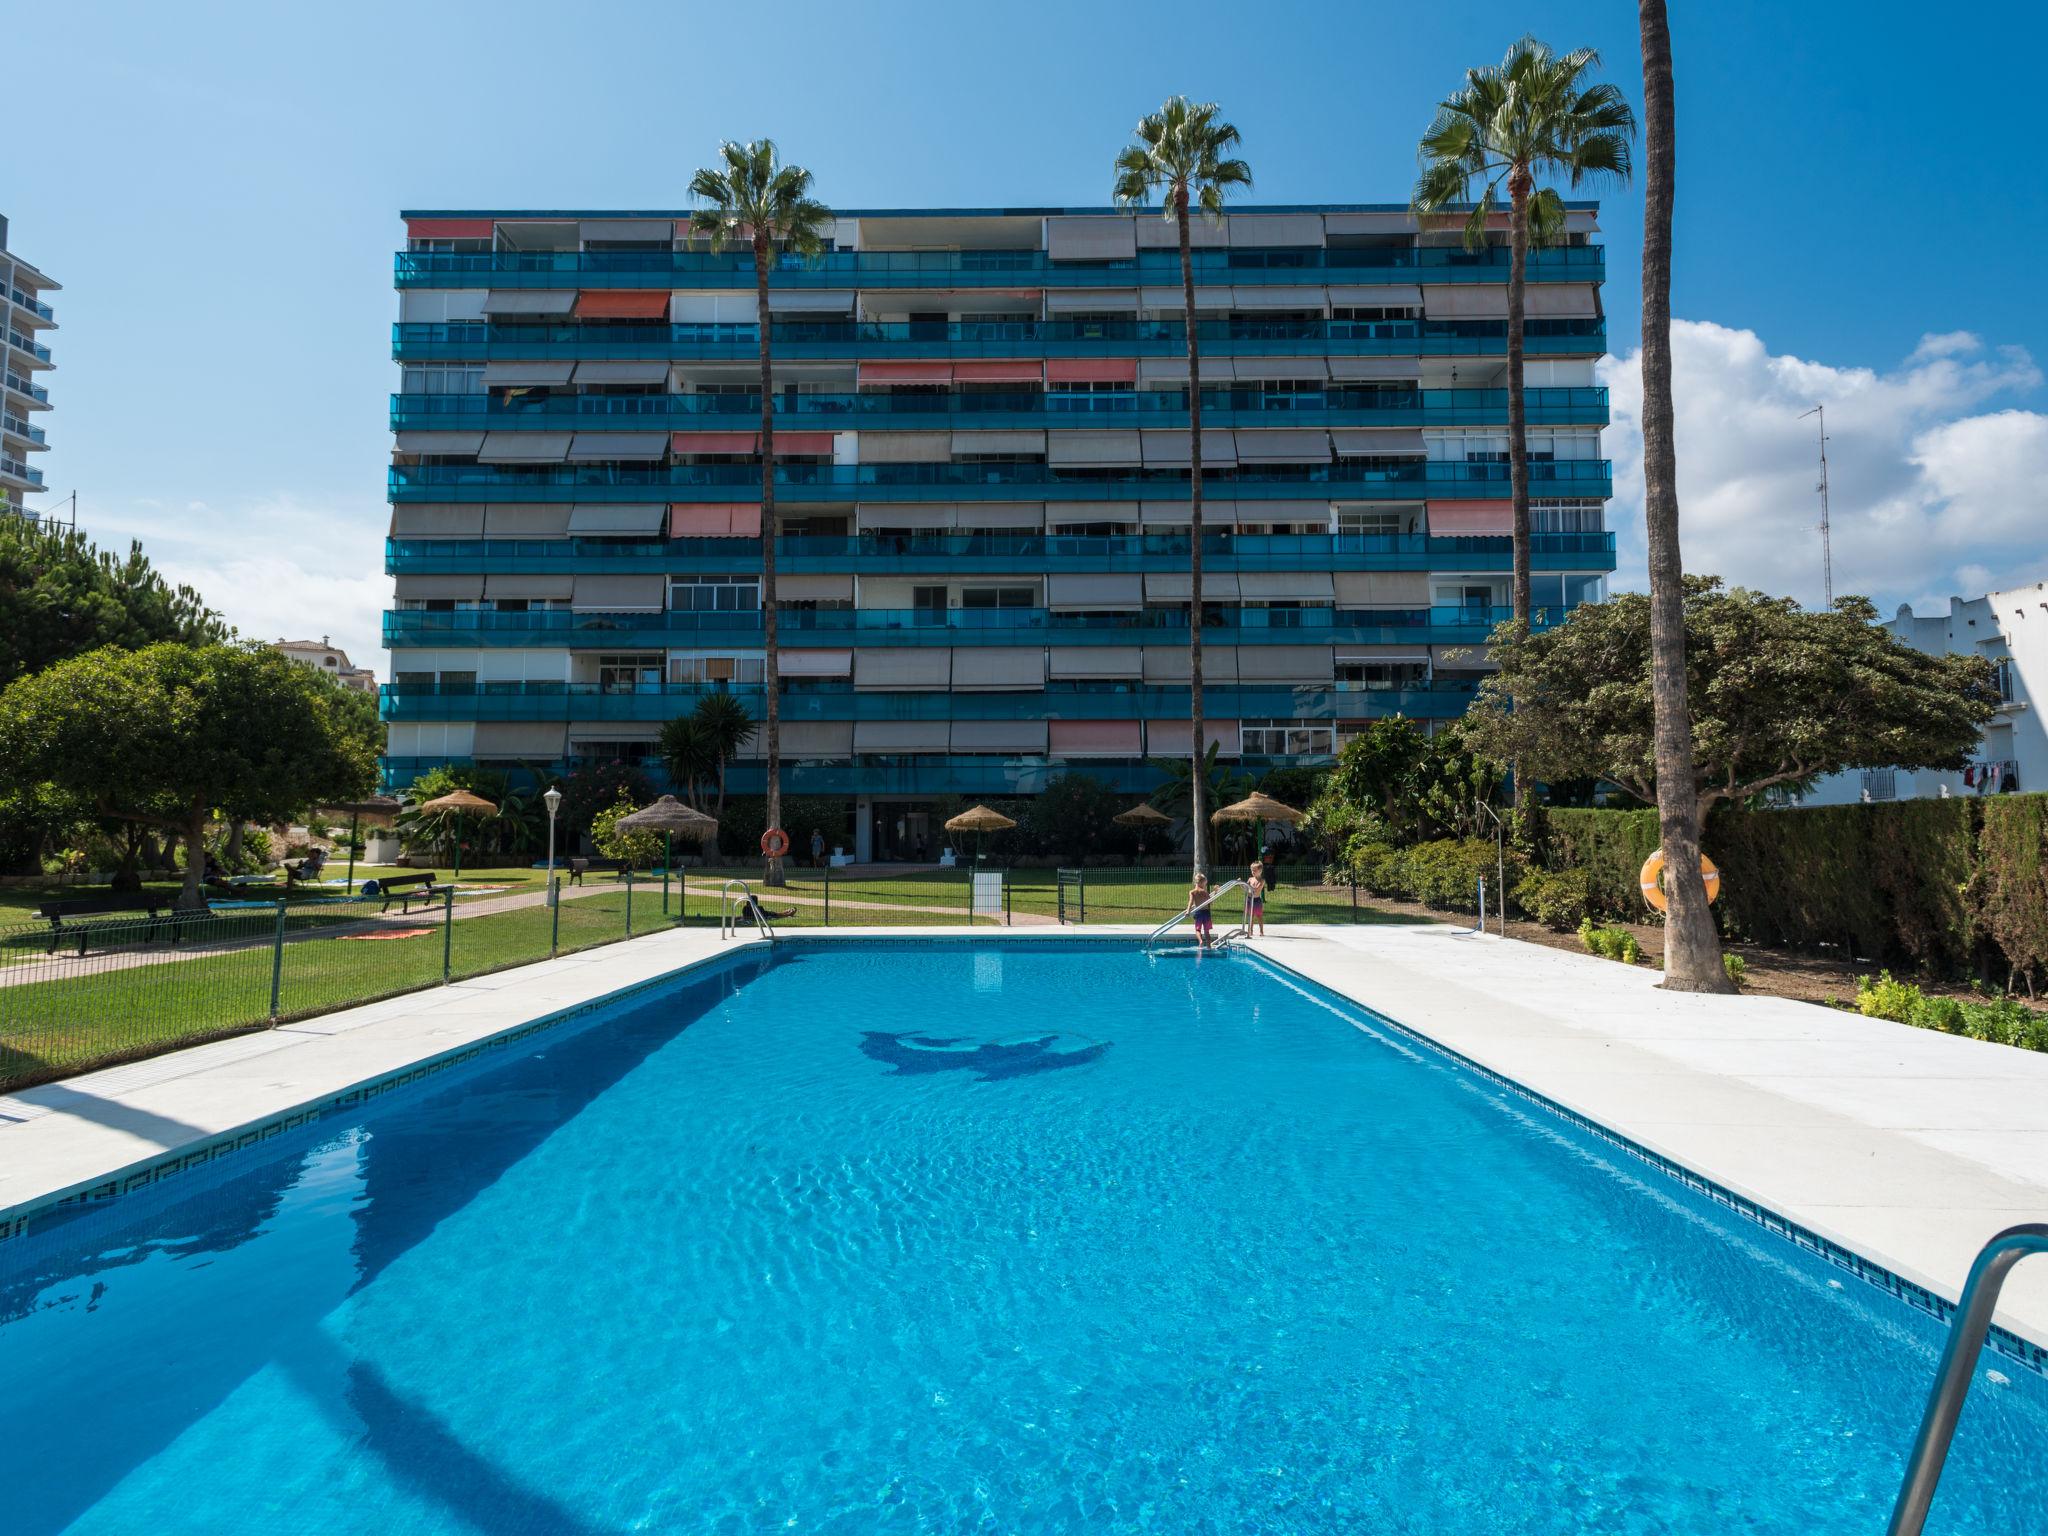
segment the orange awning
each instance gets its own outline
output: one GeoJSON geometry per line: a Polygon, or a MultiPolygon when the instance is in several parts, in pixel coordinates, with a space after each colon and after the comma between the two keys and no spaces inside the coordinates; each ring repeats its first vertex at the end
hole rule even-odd
{"type": "Polygon", "coordinates": [[[619,319],[666,319],[671,296],[667,290],[584,290],[579,293],[573,311],[576,318],[619,319]]]}
{"type": "Polygon", "coordinates": [[[494,220],[487,218],[479,219],[469,218],[435,219],[408,219],[407,230],[409,238],[492,238],[494,231],[494,220]]]}
{"type": "Polygon", "coordinates": [[[904,361],[900,362],[863,362],[859,364],[859,379],[861,383],[950,383],[953,377],[953,365],[943,361],[904,361]]]}
{"type": "Polygon", "coordinates": [[[1137,376],[1137,360],[1128,358],[1102,359],[1056,359],[1047,361],[1045,377],[1048,383],[1105,382],[1135,383],[1137,376]]]}
{"type": "Polygon", "coordinates": [[[684,431],[672,433],[672,450],[680,454],[752,454],[758,452],[758,434],[751,432],[733,432],[684,431]]]}
{"type": "Polygon", "coordinates": [[[670,538],[707,537],[724,537],[757,532],[759,520],[758,506],[741,503],[711,503],[707,504],[670,504],[670,538]],[[746,527],[736,529],[733,525],[735,514],[749,514],[746,527]]]}
{"type": "Polygon", "coordinates": [[[830,456],[833,451],[833,434],[829,432],[803,431],[777,432],[775,439],[776,455],[797,455],[830,456]]]}
{"type": "Polygon", "coordinates": [[[958,382],[997,383],[1019,382],[1038,383],[1043,375],[1043,365],[1034,361],[989,360],[985,361],[962,361],[952,365],[953,379],[958,382]]]}
{"type": "Polygon", "coordinates": [[[1426,503],[1428,531],[1431,536],[1473,536],[1512,535],[1512,501],[1505,499],[1431,500],[1426,503]]]}

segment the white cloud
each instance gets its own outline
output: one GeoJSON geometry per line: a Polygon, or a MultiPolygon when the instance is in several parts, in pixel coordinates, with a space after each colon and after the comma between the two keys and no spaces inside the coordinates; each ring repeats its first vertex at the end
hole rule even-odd
{"type": "Polygon", "coordinates": [[[388,682],[379,618],[390,599],[390,580],[383,572],[384,508],[372,503],[320,507],[282,496],[226,508],[199,501],[171,507],[157,501],[96,507],[81,513],[81,526],[103,549],[122,550],[130,538],[140,539],[152,564],[169,580],[193,587],[248,640],[331,637],[357,665],[371,665],[388,682]]]}
{"type": "MultiPolygon", "coordinates": [[[[1990,349],[1968,332],[1928,335],[1895,370],[1844,368],[1772,353],[1755,333],[1705,322],[1675,321],[1672,339],[1682,543],[1687,569],[1817,603],[1822,587],[1817,419],[1802,413],[1826,406],[1835,592],[1869,594],[1885,612],[1901,602],[1933,603],[2048,574],[2048,415],[2021,409],[1977,409],[2040,388],[2043,375],[2023,349],[1990,349]]],[[[1601,365],[1611,392],[1616,489],[1612,517],[1620,548],[1619,588],[1643,586],[1640,353],[1601,365]]]]}

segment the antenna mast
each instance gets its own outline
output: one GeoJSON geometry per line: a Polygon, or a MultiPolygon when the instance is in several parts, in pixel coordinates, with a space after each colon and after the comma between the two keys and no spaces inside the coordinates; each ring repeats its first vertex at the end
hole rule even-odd
{"type": "Polygon", "coordinates": [[[1817,487],[1821,500],[1821,516],[1819,526],[1822,546],[1824,585],[1824,606],[1831,611],[1833,599],[1829,490],[1824,405],[1817,405],[1811,410],[1801,415],[1800,419],[1810,416],[1818,416],[1820,477],[1817,487]]]}

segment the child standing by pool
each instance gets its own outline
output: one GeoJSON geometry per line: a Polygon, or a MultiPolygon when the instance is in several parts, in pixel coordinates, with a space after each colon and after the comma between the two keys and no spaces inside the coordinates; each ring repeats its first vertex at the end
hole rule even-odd
{"type": "Polygon", "coordinates": [[[1246,885],[1246,904],[1245,927],[1248,936],[1264,936],[1263,904],[1267,888],[1262,861],[1255,861],[1250,865],[1246,885]]]}
{"type": "Polygon", "coordinates": [[[1206,949],[1211,941],[1213,930],[1213,912],[1209,904],[1210,896],[1206,874],[1196,873],[1188,897],[1188,906],[1193,918],[1198,945],[1206,949]]]}

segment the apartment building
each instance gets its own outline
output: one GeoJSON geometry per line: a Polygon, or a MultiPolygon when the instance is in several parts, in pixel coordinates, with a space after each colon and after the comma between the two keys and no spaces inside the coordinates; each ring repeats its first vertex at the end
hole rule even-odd
{"type": "Polygon", "coordinates": [[[346,651],[332,644],[331,637],[324,636],[317,640],[292,640],[281,637],[272,643],[274,648],[290,659],[323,672],[353,691],[372,693],[378,688],[372,668],[354,666],[346,651]]]}
{"type": "MultiPolygon", "coordinates": [[[[747,252],[712,253],[687,237],[687,213],[421,211],[404,215],[392,423],[387,787],[449,760],[566,771],[605,758],[650,758],[659,728],[709,690],[731,690],[762,712],[761,538],[777,537],[785,794],[843,796],[855,804],[847,843],[862,859],[900,856],[934,835],[926,813],[934,797],[1032,793],[1064,772],[1088,772],[1135,796],[1189,749],[1188,626],[1203,624],[1208,728],[1222,755],[1252,770],[1327,760],[1362,722],[1399,713],[1433,723],[1461,715],[1485,664],[1478,648],[1509,602],[1505,247],[1466,252],[1457,232],[1421,231],[1403,205],[1246,208],[1195,229],[1205,464],[1205,590],[1190,592],[1188,387],[1177,253],[1165,219],[1098,209],[883,210],[840,213],[823,258],[779,260],[763,318],[747,252]],[[757,325],[766,320],[776,351],[777,527],[764,530],[759,499],[757,325]]],[[[1565,242],[1531,254],[1526,363],[1538,623],[1602,595],[1614,562],[1596,361],[1606,348],[1595,204],[1573,203],[1565,242]]],[[[760,787],[759,741],[733,780],[739,793],[760,787]]]]}
{"type": "Polygon", "coordinates": [[[24,497],[45,490],[43,472],[34,466],[34,456],[48,449],[46,433],[39,420],[51,408],[47,386],[38,381],[54,367],[51,351],[42,338],[58,324],[46,296],[61,286],[24,258],[11,252],[7,219],[0,216],[0,316],[4,316],[4,385],[0,385],[0,511],[25,512],[24,497]]]}
{"type": "Polygon", "coordinates": [[[2036,583],[1972,598],[1950,597],[1946,612],[1922,617],[1905,604],[1883,626],[1904,644],[1931,654],[1980,655],[1994,665],[2002,698],[1969,763],[1961,770],[1911,770],[1894,767],[1874,767],[1825,776],[1799,801],[1817,805],[2048,789],[2048,730],[2039,711],[2048,701],[2048,583],[2036,583]]]}

